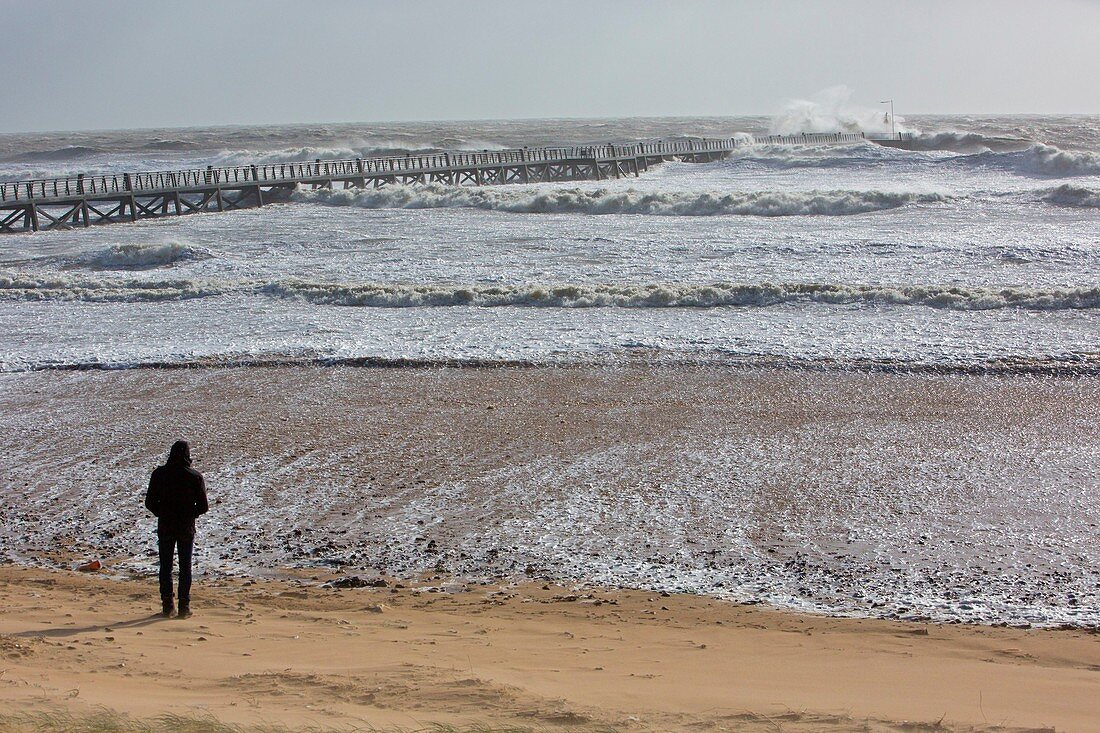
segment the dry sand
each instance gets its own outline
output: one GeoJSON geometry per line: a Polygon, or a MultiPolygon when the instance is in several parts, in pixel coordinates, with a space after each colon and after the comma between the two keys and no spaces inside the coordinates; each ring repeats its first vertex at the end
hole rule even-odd
{"type": "Polygon", "coordinates": [[[315,581],[205,581],[196,591],[196,616],[182,621],[151,616],[157,601],[154,579],[123,579],[5,566],[0,571],[0,711],[39,709],[51,705],[79,713],[100,705],[140,716],[209,713],[228,722],[279,722],[296,725],[420,727],[430,723],[511,725],[547,729],[810,731],[1030,730],[1091,731],[1100,729],[1100,636],[1081,631],[1030,630],[815,617],[694,597],[629,591],[574,592],[557,586],[456,586],[446,593],[420,588],[325,589],[315,581]]]}

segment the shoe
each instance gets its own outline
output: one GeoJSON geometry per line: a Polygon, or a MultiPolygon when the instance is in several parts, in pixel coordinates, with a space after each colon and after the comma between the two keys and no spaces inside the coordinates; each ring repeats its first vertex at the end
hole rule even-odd
{"type": "Polygon", "coordinates": [[[171,601],[162,603],[162,607],[161,616],[165,618],[170,618],[175,610],[174,604],[171,601]]]}
{"type": "Polygon", "coordinates": [[[182,603],[181,602],[177,616],[178,619],[184,619],[188,618],[192,616],[192,612],[190,610],[189,605],[182,603]]]}

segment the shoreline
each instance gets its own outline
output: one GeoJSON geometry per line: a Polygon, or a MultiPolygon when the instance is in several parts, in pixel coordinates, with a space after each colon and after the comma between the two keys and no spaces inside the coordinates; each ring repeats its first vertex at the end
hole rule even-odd
{"type": "Polygon", "coordinates": [[[990,359],[982,362],[922,362],[885,358],[833,358],[793,357],[765,354],[708,356],[677,352],[665,353],[649,348],[623,351],[606,358],[572,356],[564,360],[463,357],[421,357],[285,355],[253,355],[245,357],[226,355],[174,360],[130,362],[84,362],[37,364],[9,369],[0,366],[0,376],[45,372],[91,372],[261,369],[298,368],[333,369],[343,368],[432,370],[437,369],[484,370],[505,369],[554,370],[580,370],[663,369],[800,372],[918,376],[1081,378],[1100,376],[1100,353],[1087,353],[1064,357],[1052,356],[990,359]]]}

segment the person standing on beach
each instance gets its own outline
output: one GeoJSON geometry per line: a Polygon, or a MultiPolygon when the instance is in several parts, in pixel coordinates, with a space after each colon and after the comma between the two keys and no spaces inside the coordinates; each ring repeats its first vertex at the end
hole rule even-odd
{"type": "Polygon", "coordinates": [[[177,548],[179,556],[178,618],[190,617],[190,593],[192,581],[192,556],[196,527],[195,518],[209,511],[204,479],[201,473],[191,468],[190,448],[186,441],[181,440],[172,444],[166,464],[153,470],[145,500],[145,507],[158,518],[157,531],[160,569],[159,578],[163,617],[170,617],[174,609],[172,574],[173,556],[177,548]]]}

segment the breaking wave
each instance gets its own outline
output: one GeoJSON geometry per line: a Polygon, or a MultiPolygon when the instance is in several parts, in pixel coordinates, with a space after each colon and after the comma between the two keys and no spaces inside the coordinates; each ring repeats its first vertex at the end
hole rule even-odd
{"type": "Polygon", "coordinates": [[[644,285],[472,286],[334,285],[284,281],[262,287],[265,294],[304,299],[315,304],[378,307],[441,306],[467,305],[484,306],[591,307],[657,308],[668,307],[706,308],[728,306],[768,306],[791,302],[842,304],[860,303],[898,305],[918,305],[959,310],[980,310],[1013,307],[1035,309],[1100,308],[1100,288],[1043,291],[1018,288],[992,289],[922,286],[900,287],[824,284],[754,284],[720,283],[701,285],[648,284],[644,285]]]}
{"type": "Polygon", "coordinates": [[[1100,309],[1100,288],[1033,289],[1025,288],[976,288],[937,286],[899,286],[799,283],[627,284],[489,285],[435,284],[431,285],[318,283],[292,279],[272,281],[208,281],[80,278],[63,275],[40,276],[0,273],[0,299],[35,301],[151,302],[223,295],[246,295],[298,300],[316,305],[385,308],[470,306],[485,307],[600,308],[667,308],[766,307],[791,303],[815,303],[845,305],[921,306],[962,311],[1014,308],[1034,310],[1100,309]]]}
{"type": "Polygon", "coordinates": [[[215,296],[248,289],[214,282],[208,283],[183,279],[166,280],[128,279],[103,279],[55,274],[39,276],[0,272],[0,300],[44,301],[53,302],[130,303],[175,301],[201,297],[215,296]]]}
{"type": "Polygon", "coordinates": [[[183,261],[206,259],[212,256],[207,250],[190,245],[173,241],[158,243],[132,243],[113,245],[105,249],[85,255],[77,260],[75,264],[93,269],[113,270],[117,269],[128,270],[150,269],[167,266],[183,261]]]}
{"type": "Polygon", "coordinates": [[[216,166],[255,165],[267,165],[296,162],[295,163],[311,161],[318,159],[326,160],[355,158],[360,155],[360,151],[347,147],[324,148],[307,146],[277,150],[223,150],[211,159],[212,164],[216,166]]]}
{"type": "Polygon", "coordinates": [[[1041,198],[1045,202],[1060,206],[1079,208],[1100,208],[1100,191],[1070,184],[1065,184],[1044,192],[1041,198]]]}
{"type": "Polygon", "coordinates": [[[992,151],[1018,151],[1028,148],[1032,143],[1026,139],[1000,136],[989,136],[978,133],[955,131],[943,131],[934,133],[923,133],[915,136],[912,141],[912,149],[923,151],[943,151],[970,154],[992,151]]]}
{"type": "Polygon", "coordinates": [[[961,157],[958,160],[1039,177],[1066,177],[1100,175],[1100,154],[1089,151],[1069,151],[1047,144],[1034,144],[1022,150],[1010,151],[988,151],[961,157]]]}
{"type": "Polygon", "coordinates": [[[939,133],[930,135],[917,135],[912,142],[915,153],[942,151],[957,154],[929,161],[926,156],[915,156],[909,152],[893,150],[870,142],[845,145],[810,147],[804,146],[760,145],[749,147],[731,157],[731,162],[748,161],[775,168],[831,168],[898,164],[911,161],[993,168],[1027,176],[1051,178],[1100,175],[1100,153],[1084,150],[1066,150],[1050,145],[1012,138],[991,137],[974,133],[939,133]]]}
{"type": "Polygon", "coordinates": [[[731,165],[750,163],[775,169],[863,167],[897,163],[899,159],[898,151],[867,141],[849,144],[831,145],[791,145],[756,143],[734,152],[728,160],[731,165]]]}
{"type": "Polygon", "coordinates": [[[1021,139],[992,137],[974,133],[938,133],[930,135],[917,135],[913,141],[913,152],[895,150],[869,142],[841,145],[812,146],[756,145],[735,153],[729,160],[733,164],[748,162],[778,169],[864,167],[913,163],[973,166],[991,168],[1027,176],[1050,178],[1100,175],[1100,153],[1084,150],[1065,150],[1052,145],[1033,143],[1021,139]],[[929,160],[926,154],[937,151],[956,154],[929,160]]]}
{"type": "Polygon", "coordinates": [[[852,102],[853,90],[845,85],[838,85],[821,90],[808,100],[798,99],[788,101],[783,112],[772,120],[770,130],[773,134],[860,132],[876,133],[909,132],[915,130],[904,124],[904,117],[896,116],[892,123],[884,108],[865,107],[852,102]]]}
{"type": "Polygon", "coordinates": [[[668,192],[645,192],[632,189],[627,190],[531,187],[527,186],[461,187],[430,184],[426,186],[391,186],[378,189],[337,189],[299,190],[292,196],[293,200],[337,206],[357,206],[370,209],[397,208],[411,209],[466,208],[522,213],[638,214],[672,216],[750,215],[771,217],[801,215],[845,216],[892,209],[913,203],[940,203],[950,199],[944,195],[872,191],[740,192],[731,193],[678,191],[668,192]]]}

